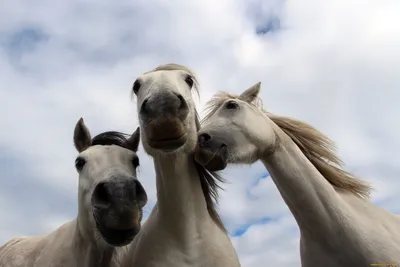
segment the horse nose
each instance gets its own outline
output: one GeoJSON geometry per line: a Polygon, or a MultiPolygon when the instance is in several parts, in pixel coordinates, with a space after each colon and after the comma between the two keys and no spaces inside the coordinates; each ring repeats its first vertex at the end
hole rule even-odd
{"type": "Polygon", "coordinates": [[[142,207],[147,203],[147,196],[141,184],[134,177],[122,175],[118,177],[113,176],[106,181],[99,182],[96,186],[92,195],[93,216],[98,224],[107,229],[118,229],[123,230],[136,228],[140,222],[142,217],[142,207]]]}
{"type": "Polygon", "coordinates": [[[95,188],[95,189],[92,195],[92,203],[95,208],[100,209],[107,209],[109,208],[111,204],[112,190],[109,182],[100,182],[95,188]]]}
{"type": "Polygon", "coordinates": [[[207,133],[203,133],[199,135],[198,139],[198,143],[200,147],[205,147],[207,143],[207,142],[211,140],[211,136],[207,133]]]}
{"type": "Polygon", "coordinates": [[[99,210],[104,210],[117,209],[127,207],[131,207],[137,204],[138,206],[143,207],[147,202],[147,196],[145,191],[143,187],[140,182],[133,178],[124,177],[120,179],[112,179],[109,181],[105,181],[98,183],[94,190],[92,197],[92,203],[95,208],[99,210]]]}
{"type": "Polygon", "coordinates": [[[146,118],[152,118],[161,115],[169,115],[174,117],[178,117],[182,119],[186,118],[189,112],[188,104],[182,95],[178,93],[172,92],[165,92],[156,94],[147,98],[142,102],[139,113],[146,118]]]}

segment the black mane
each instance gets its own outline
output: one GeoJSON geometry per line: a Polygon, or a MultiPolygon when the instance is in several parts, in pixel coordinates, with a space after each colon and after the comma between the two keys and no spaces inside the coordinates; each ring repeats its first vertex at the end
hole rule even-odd
{"type": "Polygon", "coordinates": [[[129,149],[127,146],[127,138],[128,134],[120,133],[122,132],[112,131],[108,131],[101,133],[92,138],[92,142],[91,146],[100,145],[106,146],[109,145],[114,145],[129,149]]]}

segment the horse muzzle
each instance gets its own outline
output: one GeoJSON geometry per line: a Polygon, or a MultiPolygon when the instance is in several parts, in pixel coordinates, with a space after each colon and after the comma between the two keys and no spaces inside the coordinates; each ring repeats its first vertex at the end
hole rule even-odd
{"type": "Polygon", "coordinates": [[[116,246],[121,246],[130,243],[139,231],[141,227],[142,213],[142,209],[147,202],[147,195],[140,182],[133,177],[117,176],[113,176],[105,181],[98,183],[93,191],[92,198],[93,216],[96,223],[96,227],[107,243],[116,246]]]}
{"type": "Polygon", "coordinates": [[[212,139],[210,135],[204,133],[199,135],[198,139],[198,143],[194,152],[194,158],[196,162],[203,166],[210,171],[218,171],[222,170],[226,168],[228,163],[228,149],[227,145],[220,141],[216,139],[212,139]]]}

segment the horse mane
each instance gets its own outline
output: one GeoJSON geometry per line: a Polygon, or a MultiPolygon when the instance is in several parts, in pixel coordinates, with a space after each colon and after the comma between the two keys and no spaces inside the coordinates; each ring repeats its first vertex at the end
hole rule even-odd
{"type": "Polygon", "coordinates": [[[92,138],[92,142],[91,146],[100,145],[105,146],[114,145],[129,149],[127,146],[127,141],[128,141],[127,137],[130,136],[127,134],[115,131],[108,131],[101,133],[92,138]]]}
{"type": "MultiPolygon", "coordinates": [[[[367,183],[357,178],[352,174],[343,169],[344,164],[336,153],[336,147],[334,142],[322,133],[307,123],[288,117],[275,115],[266,111],[263,107],[261,99],[257,97],[250,105],[260,111],[271,119],[283,132],[289,136],[307,158],[327,181],[336,189],[347,191],[364,198],[368,198],[372,187],[367,183]]],[[[206,114],[202,121],[209,119],[227,99],[239,99],[239,96],[234,95],[223,92],[218,92],[206,105],[206,114]]]]}
{"type": "MultiPolygon", "coordinates": [[[[219,197],[219,193],[218,190],[223,188],[218,184],[226,182],[218,172],[211,172],[207,170],[204,166],[196,162],[193,157],[195,165],[199,175],[203,193],[205,198],[208,211],[213,221],[217,224],[219,228],[226,232],[227,231],[217,210],[217,206],[219,197]]],[[[200,130],[200,119],[196,110],[196,120],[197,130],[200,130]]]]}
{"type": "MultiPolygon", "coordinates": [[[[218,213],[217,208],[219,196],[218,191],[222,187],[218,184],[224,182],[224,180],[221,175],[217,172],[212,172],[208,171],[205,167],[199,164],[193,159],[195,165],[199,176],[202,189],[206,202],[207,209],[212,219],[217,225],[221,229],[226,232],[227,231],[218,213]]],[[[145,74],[158,71],[182,71],[190,75],[194,83],[193,87],[199,98],[198,81],[196,75],[192,70],[183,65],[172,63],[168,64],[160,65],[154,69],[144,73],[145,74]]],[[[200,121],[199,116],[197,110],[195,110],[195,121],[197,130],[200,130],[200,121]]]]}

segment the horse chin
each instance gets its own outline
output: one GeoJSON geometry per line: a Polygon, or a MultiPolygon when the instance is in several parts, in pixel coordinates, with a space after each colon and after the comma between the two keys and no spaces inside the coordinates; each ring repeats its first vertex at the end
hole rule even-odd
{"type": "Polygon", "coordinates": [[[105,226],[104,223],[99,222],[99,220],[94,215],[97,230],[99,232],[106,243],[112,246],[124,246],[130,244],[135,237],[139,232],[141,227],[139,223],[131,228],[125,229],[113,229],[105,226]]]}
{"type": "Polygon", "coordinates": [[[168,116],[152,120],[143,126],[145,138],[147,142],[147,146],[151,149],[161,151],[165,153],[173,152],[180,149],[187,143],[188,139],[188,135],[186,127],[184,122],[177,118],[168,116]]]}
{"type": "Polygon", "coordinates": [[[228,163],[228,151],[227,147],[224,145],[215,150],[214,152],[211,148],[206,148],[196,149],[194,156],[195,161],[206,168],[209,171],[219,171],[223,170],[227,167],[228,163]]]}
{"type": "Polygon", "coordinates": [[[147,141],[149,147],[156,150],[160,150],[165,153],[168,153],[173,152],[181,148],[186,144],[188,139],[186,133],[184,133],[184,134],[178,137],[161,140],[156,140],[148,138],[147,141]]]}

